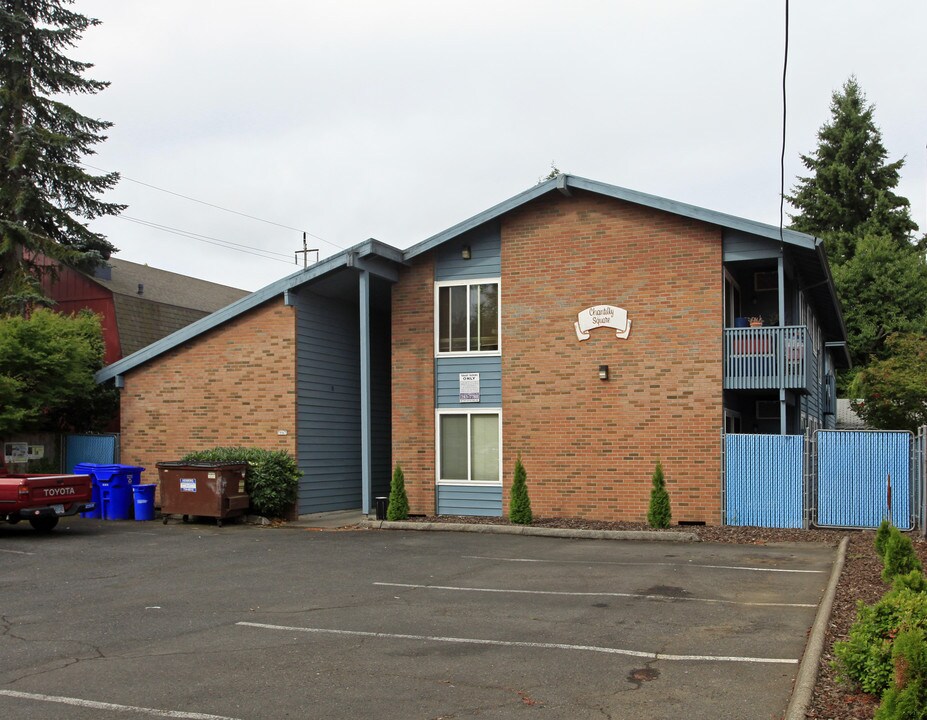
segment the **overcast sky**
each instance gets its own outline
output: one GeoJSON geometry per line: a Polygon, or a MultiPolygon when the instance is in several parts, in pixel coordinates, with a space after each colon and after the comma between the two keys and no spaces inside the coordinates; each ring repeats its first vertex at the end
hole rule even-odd
{"type": "MultiPolygon", "coordinates": [[[[276,260],[216,246],[122,219],[108,218],[92,224],[120,249],[120,258],[252,290],[295,271],[293,251],[302,247],[302,229],[324,257],[372,236],[403,249],[528,188],[548,173],[552,161],[562,171],[768,223],[778,224],[782,114],[781,89],[784,35],[784,0],[624,0],[419,2],[408,0],[248,0],[77,0],[73,9],[101,20],[68,55],[96,65],[88,76],[112,83],[99,95],[68,100],[84,113],[116,123],[89,163],[125,176],[106,198],[129,205],[124,216],[278,254],[276,260]],[[293,228],[289,229],[241,217],[147,187],[141,182],[293,228]]],[[[911,200],[913,219],[925,230],[927,143],[927,3],[922,0],[791,0],[785,187],[803,172],[799,156],[816,148],[816,132],[829,117],[830,94],[854,73],[871,102],[891,160],[906,157],[899,193],[911,200]]]]}

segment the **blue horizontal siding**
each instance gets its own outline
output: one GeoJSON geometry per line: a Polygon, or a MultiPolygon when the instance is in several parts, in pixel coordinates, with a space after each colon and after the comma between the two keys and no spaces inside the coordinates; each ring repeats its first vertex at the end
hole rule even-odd
{"type": "Polygon", "coordinates": [[[439,281],[462,280],[499,277],[501,273],[501,234],[499,224],[494,221],[476,228],[446,243],[436,251],[435,264],[435,279],[439,281]],[[471,247],[471,260],[464,260],[461,256],[461,250],[464,245],[471,247]]]}
{"type": "Polygon", "coordinates": [[[502,516],[502,486],[460,486],[438,485],[436,489],[438,515],[455,515],[502,516]]]}
{"type": "Polygon", "coordinates": [[[464,408],[477,409],[481,407],[501,407],[502,402],[501,389],[501,356],[481,357],[437,358],[435,376],[436,388],[436,407],[440,409],[451,408],[464,408]],[[480,403],[459,403],[459,377],[460,373],[480,373],[480,403]]]}

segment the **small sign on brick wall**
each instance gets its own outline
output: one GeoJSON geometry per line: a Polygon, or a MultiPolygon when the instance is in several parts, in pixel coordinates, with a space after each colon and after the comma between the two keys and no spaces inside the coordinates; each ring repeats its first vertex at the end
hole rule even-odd
{"type": "Polygon", "coordinates": [[[616,337],[620,339],[627,339],[630,333],[631,322],[625,309],[609,305],[597,305],[585,309],[578,313],[578,319],[574,326],[578,339],[582,341],[589,338],[591,330],[602,327],[607,327],[616,330],[616,337]]]}

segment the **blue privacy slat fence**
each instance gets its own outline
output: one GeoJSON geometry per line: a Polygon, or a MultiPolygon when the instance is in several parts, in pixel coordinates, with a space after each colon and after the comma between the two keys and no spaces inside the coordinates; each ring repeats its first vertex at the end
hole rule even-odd
{"type": "Polygon", "coordinates": [[[911,448],[912,436],[910,432],[817,431],[816,435],[817,447],[817,525],[832,527],[872,528],[878,526],[887,513],[887,477],[891,477],[892,501],[891,522],[900,529],[910,529],[912,525],[911,448]]]}
{"type": "Polygon", "coordinates": [[[104,435],[66,435],[66,448],[65,463],[67,472],[73,473],[75,465],[79,463],[112,464],[118,462],[118,436],[110,434],[104,435]]]}
{"type": "Polygon", "coordinates": [[[802,511],[803,487],[803,459],[804,437],[792,435],[768,435],[726,434],[725,439],[725,521],[727,525],[790,528],[801,528],[803,523],[802,511]]]}

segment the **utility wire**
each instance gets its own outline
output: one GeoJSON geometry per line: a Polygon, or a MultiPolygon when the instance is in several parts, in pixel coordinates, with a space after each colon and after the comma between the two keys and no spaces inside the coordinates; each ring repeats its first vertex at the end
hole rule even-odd
{"type": "Polygon", "coordinates": [[[155,222],[121,214],[120,216],[128,220],[149,226],[156,229],[160,229],[168,231],[182,233],[187,236],[199,239],[209,240],[221,243],[225,245],[236,246],[242,248],[280,257],[289,260],[290,255],[286,253],[282,253],[253,246],[246,245],[183,229],[169,226],[155,222]]]}
{"type": "MultiPolygon", "coordinates": [[[[289,258],[285,260],[280,257],[273,257],[264,253],[269,253],[273,251],[264,251],[257,248],[252,248],[225,241],[170,227],[120,214],[114,217],[138,224],[147,227],[183,237],[199,241],[266,259],[285,263],[289,265],[293,264],[289,258]]],[[[272,253],[276,255],[283,255],[280,253],[272,253]]]]}
{"type": "MultiPolygon", "coordinates": [[[[339,250],[343,248],[314,234],[304,230],[272,221],[218,205],[163,188],[138,180],[129,177],[120,173],[120,179],[127,180],[136,184],[146,187],[210,207],[257,221],[278,227],[306,234],[339,250]]],[[[109,173],[110,171],[82,162],[83,166],[100,172],[109,173]]]]}
{"type": "Polygon", "coordinates": [[[789,0],[785,0],[785,36],[782,81],[782,136],[780,166],[780,221],[779,226],[780,242],[784,242],[784,210],[785,196],[784,191],[785,179],[786,131],[787,107],[786,82],[788,62],[789,30],[789,0]]]}

